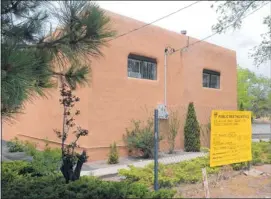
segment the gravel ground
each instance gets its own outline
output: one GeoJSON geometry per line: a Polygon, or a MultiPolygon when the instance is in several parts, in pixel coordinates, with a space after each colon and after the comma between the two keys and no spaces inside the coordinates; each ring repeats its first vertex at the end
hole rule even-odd
{"type": "MultiPolygon", "coordinates": [[[[120,159],[119,157],[119,162],[118,164],[110,165],[107,164],[107,160],[94,161],[83,164],[82,171],[88,171],[97,169],[102,168],[113,167],[119,165],[124,165],[131,164],[133,163],[142,161],[142,158],[136,157],[121,157],[120,159]]],[[[6,161],[21,160],[32,161],[32,157],[31,156],[27,156],[24,152],[16,152],[12,153],[8,152],[7,143],[6,141],[2,140],[1,145],[2,143],[2,148],[1,161],[6,161]]],[[[174,156],[179,155],[189,154],[189,153],[179,150],[172,154],[168,154],[163,152],[160,152],[159,155],[160,158],[165,157],[173,157],[174,159],[174,156]]]]}
{"type": "Polygon", "coordinates": [[[6,141],[2,140],[1,143],[1,161],[6,161],[21,160],[32,161],[32,157],[27,155],[23,152],[16,152],[12,153],[8,152],[7,143],[6,141]]]}
{"type": "MultiPolygon", "coordinates": [[[[226,180],[212,181],[212,178],[208,179],[209,185],[210,197],[213,198],[271,198],[271,165],[261,165],[263,166],[252,167],[265,173],[264,174],[256,177],[252,176],[247,176],[239,172],[231,171],[231,173],[226,180]]],[[[179,195],[185,198],[205,198],[204,193],[203,185],[200,183],[197,184],[187,185],[181,185],[175,189],[177,189],[179,195]]]]}
{"type": "MultiPolygon", "coordinates": [[[[121,157],[119,158],[119,162],[120,163],[111,165],[107,164],[107,160],[94,161],[85,163],[82,168],[82,172],[83,171],[93,170],[101,168],[114,167],[118,165],[127,165],[138,162],[142,161],[144,159],[137,157],[121,157]]],[[[178,155],[182,155],[191,154],[188,152],[183,152],[183,150],[176,150],[176,152],[172,154],[165,153],[163,152],[159,152],[159,158],[166,157],[170,157],[174,158],[174,156],[178,155]]],[[[151,160],[150,158],[149,160],[151,160]]]]}

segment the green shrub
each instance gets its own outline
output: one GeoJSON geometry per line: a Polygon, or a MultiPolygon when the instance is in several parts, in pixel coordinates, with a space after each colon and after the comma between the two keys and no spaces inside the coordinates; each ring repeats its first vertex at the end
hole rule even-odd
{"type": "Polygon", "coordinates": [[[9,199],[18,199],[16,198],[25,199],[44,199],[42,198],[50,199],[61,198],[60,193],[65,191],[65,187],[64,181],[61,176],[54,176],[56,177],[49,176],[45,176],[43,177],[26,177],[17,179],[11,182],[6,186],[2,187],[2,198],[9,199]]]}
{"type": "MultiPolygon", "coordinates": [[[[143,158],[152,158],[154,155],[154,124],[153,119],[148,119],[146,124],[145,124],[139,120],[138,121],[132,120],[132,124],[133,124],[132,130],[130,130],[126,129],[126,135],[123,136],[123,139],[126,144],[128,148],[129,152],[137,152],[139,151],[142,155],[143,158]]],[[[160,136],[160,140],[162,139],[160,136]]]]}
{"type": "Polygon", "coordinates": [[[36,147],[37,149],[37,145],[38,144],[34,143],[27,141],[26,141],[22,144],[24,144],[24,153],[25,151],[27,155],[34,156],[37,151],[36,147]]]}
{"type": "MultiPolygon", "coordinates": [[[[172,187],[180,183],[194,183],[198,182],[202,180],[202,168],[206,168],[208,174],[215,174],[220,173],[221,167],[209,167],[209,154],[208,156],[196,158],[191,160],[183,161],[178,163],[166,165],[159,163],[158,177],[159,185],[161,188],[172,187]]],[[[127,182],[133,183],[137,182],[149,186],[153,186],[154,178],[154,164],[152,163],[142,168],[137,168],[133,166],[129,166],[129,169],[119,169],[119,176],[125,176],[127,182]]],[[[253,157],[252,164],[266,163],[269,164],[271,163],[271,142],[259,142],[257,143],[252,143],[252,151],[253,157]]],[[[234,170],[239,170],[247,168],[247,162],[243,162],[241,163],[236,163],[231,165],[234,170]]]]}
{"type": "Polygon", "coordinates": [[[43,151],[40,151],[36,149],[37,145],[28,141],[19,141],[16,137],[15,141],[16,140],[15,142],[13,141],[12,143],[16,143],[16,146],[20,146],[21,149],[28,155],[32,156],[33,158],[32,163],[31,161],[30,166],[32,167],[24,168],[33,175],[41,176],[42,175],[52,175],[50,174],[56,173],[60,171],[61,161],[61,150],[57,148],[51,149],[46,142],[46,145],[43,151]]]}
{"type": "Polygon", "coordinates": [[[23,152],[24,150],[24,143],[21,141],[16,137],[15,138],[7,142],[8,151],[11,152],[23,152]]]}
{"type": "Polygon", "coordinates": [[[237,163],[231,164],[231,165],[234,171],[235,169],[236,171],[239,170],[243,170],[248,168],[248,163],[246,162],[240,162],[242,163],[237,163]]]}
{"type": "Polygon", "coordinates": [[[244,111],[244,109],[243,102],[241,102],[239,107],[239,111],[244,111]]]}
{"type": "Polygon", "coordinates": [[[6,184],[11,182],[15,180],[15,179],[22,178],[24,174],[28,173],[23,171],[25,170],[25,169],[30,167],[32,165],[28,162],[24,161],[12,161],[10,162],[2,162],[1,168],[2,168],[1,178],[2,186],[6,185],[6,184]]]}
{"type": "MultiPolygon", "coordinates": [[[[163,188],[167,187],[171,187],[176,185],[179,183],[194,183],[199,182],[202,178],[202,173],[201,169],[205,167],[207,168],[207,174],[213,174],[218,173],[220,169],[219,167],[209,168],[209,157],[200,157],[192,160],[180,162],[180,163],[171,164],[167,165],[159,164],[158,177],[159,182],[159,186],[163,188]]],[[[119,176],[125,176],[127,181],[132,183],[133,182],[137,182],[149,186],[153,186],[154,176],[154,165],[153,163],[141,168],[137,168],[133,166],[129,166],[129,169],[119,169],[119,176]]]]}
{"type": "Polygon", "coordinates": [[[42,173],[34,167],[33,168],[33,164],[30,162],[18,160],[19,161],[3,162],[2,163],[2,177],[1,181],[3,186],[16,180],[19,179],[31,177],[40,177],[44,175],[44,173],[42,173]]]}
{"type": "Polygon", "coordinates": [[[176,192],[169,190],[161,190],[155,193],[151,191],[145,186],[141,184],[137,183],[119,182],[111,182],[103,181],[94,177],[83,176],[79,180],[71,182],[68,184],[66,184],[63,177],[59,176],[45,176],[37,178],[37,177],[26,179],[27,178],[14,181],[7,186],[2,189],[2,198],[7,199],[13,199],[17,198],[26,199],[44,199],[42,198],[50,199],[54,199],[59,198],[64,199],[68,199],[72,198],[77,199],[92,199],[106,198],[108,199],[119,198],[172,198],[176,192]]]}
{"type": "Polygon", "coordinates": [[[158,191],[152,193],[152,198],[158,199],[162,199],[173,198],[176,193],[176,190],[163,189],[159,189],[158,191]]]}
{"type": "Polygon", "coordinates": [[[33,157],[32,166],[37,173],[37,174],[44,175],[50,175],[56,173],[57,173],[60,171],[61,161],[61,150],[57,148],[55,148],[53,149],[47,146],[46,146],[44,150],[42,151],[34,150],[32,151],[33,157]]]}
{"type": "Polygon", "coordinates": [[[205,152],[206,153],[210,152],[210,149],[206,147],[201,147],[200,150],[201,152],[205,152]]]}
{"type": "Polygon", "coordinates": [[[271,164],[271,142],[266,142],[263,141],[259,142],[253,142],[252,145],[252,161],[251,161],[253,165],[264,164],[271,164]]]}
{"type": "Polygon", "coordinates": [[[117,148],[115,141],[114,143],[110,145],[110,151],[108,157],[107,163],[110,164],[117,164],[119,161],[119,156],[117,148]]]}
{"type": "Polygon", "coordinates": [[[197,120],[196,114],[193,103],[189,103],[188,110],[186,118],[185,126],[184,127],[184,147],[185,151],[190,152],[199,152],[200,150],[200,128],[199,124],[197,120]]]}

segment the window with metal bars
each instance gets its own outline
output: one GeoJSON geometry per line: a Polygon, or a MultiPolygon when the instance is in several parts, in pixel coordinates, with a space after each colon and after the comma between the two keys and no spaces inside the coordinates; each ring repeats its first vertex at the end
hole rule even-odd
{"type": "Polygon", "coordinates": [[[157,79],[157,63],[155,59],[137,55],[131,54],[129,54],[128,59],[128,77],[144,79],[155,80],[157,79]]]}
{"type": "Polygon", "coordinates": [[[220,87],[220,73],[215,71],[204,69],[203,70],[203,87],[219,89],[220,87]]]}

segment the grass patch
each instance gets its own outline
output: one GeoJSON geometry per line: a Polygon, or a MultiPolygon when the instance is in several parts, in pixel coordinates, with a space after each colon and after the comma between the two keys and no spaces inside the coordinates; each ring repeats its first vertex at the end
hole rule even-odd
{"type": "MultiPolygon", "coordinates": [[[[192,160],[180,162],[180,163],[166,165],[159,163],[159,171],[158,176],[159,182],[159,186],[164,188],[173,186],[180,183],[196,183],[202,179],[201,168],[207,167],[207,173],[210,174],[219,173],[219,167],[213,168],[209,167],[209,161],[208,157],[200,157],[192,160]]],[[[125,176],[127,181],[132,182],[138,182],[144,184],[148,186],[152,186],[154,178],[153,164],[150,164],[143,168],[137,168],[133,166],[130,166],[130,169],[120,169],[118,175],[125,176]]]]}

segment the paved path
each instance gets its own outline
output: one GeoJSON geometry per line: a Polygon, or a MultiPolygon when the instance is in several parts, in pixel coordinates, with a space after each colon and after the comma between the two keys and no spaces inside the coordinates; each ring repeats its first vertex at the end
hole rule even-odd
{"type": "Polygon", "coordinates": [[[11,153],[8,151],[7,142],[3,140],[1,140],[1,161],[10,161],[19,160],[32,161],[33,158],[32,157],[25,154],[25,152],[15,152],[11,153]]]}
{"type": "Polygon", "coordinates": [[[252,134],[252,139],[271,139],[271,133],[259,133],[257,134],[252,134]]]}
{"type": "MultiPolygon", "coordinates": [[[[94,176],[99,177],[113,175],[117,174],[119,169],[128,169],[128,164],[124,164],[122,165],[112,166],[105,168],[101,168],[89,171],[81,171],[81,176],[94,176]]],[[[194,153],[188,153],[174,156],[170,157],[165,157],[158,159],[159,163],[168,164],[176,163],[181,162],[187,160],[193,159],[199,157],[205,156],[207,154],[205,153],[200,152],[196,152],[194,153]]],[[[144,167],[149,164],[153,162],[153,160],[141,160],[143,161],[133,163],[129,165],[132,165],[136,167],[144,167]]]]}

